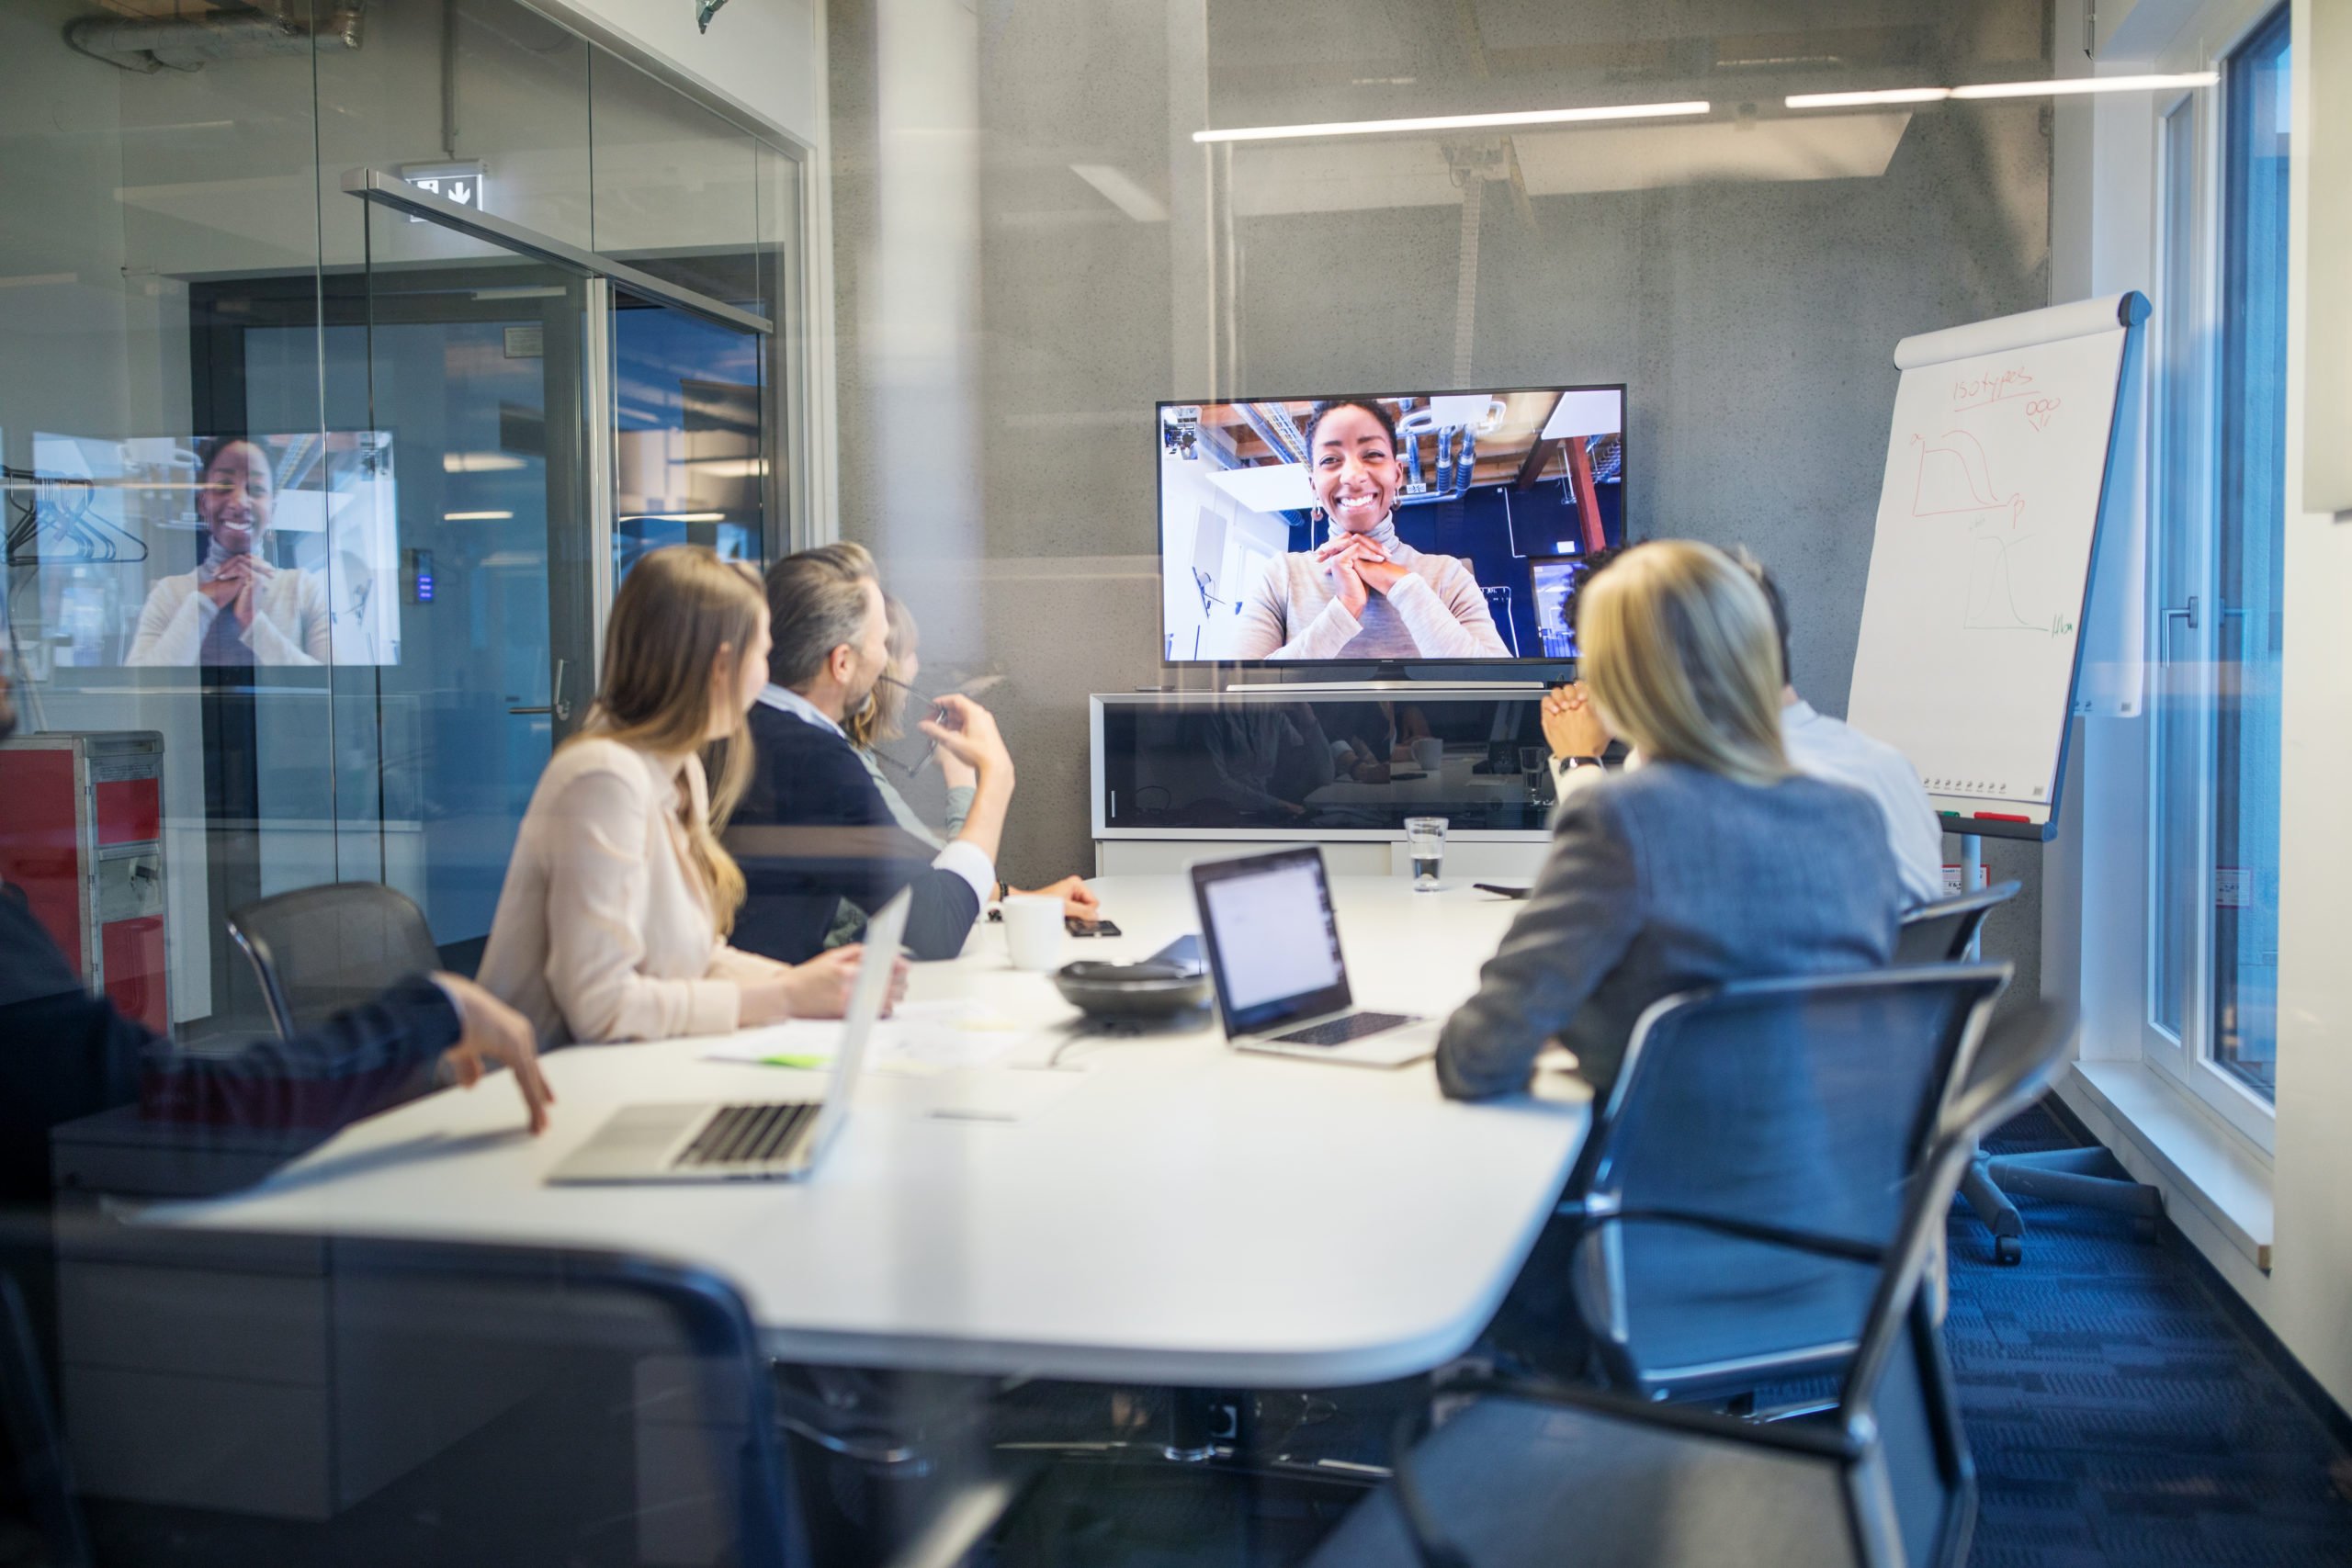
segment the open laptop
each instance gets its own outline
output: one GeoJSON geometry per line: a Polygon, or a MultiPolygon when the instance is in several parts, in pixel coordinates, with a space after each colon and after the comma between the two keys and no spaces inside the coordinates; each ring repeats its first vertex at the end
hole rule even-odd
{"type": "Polygon", "coordinates": [[[1307,847],[1195,865],[1191,874],[1205,953],[1229,1042],[1239,1049],[1366,1066],[1396,1066],[1426,1057],[1435,1051],[1438,1023],[1414,1015],[1354,1010],[1321,851],[1307,847]]]}
{"type": "Polygon", "coordinates": [[[820,1101],[652,1103],[624,1107],[548,1173],[547,1181],[559,1184],[794,1179],[813,1172],[845,1122],[870,1037],[882,1010],[910,905],[910,894],[903,889],[873,917],[865,938],[865,953],[846,1011],[840,1044],[824,1094],[820,1101]]]}

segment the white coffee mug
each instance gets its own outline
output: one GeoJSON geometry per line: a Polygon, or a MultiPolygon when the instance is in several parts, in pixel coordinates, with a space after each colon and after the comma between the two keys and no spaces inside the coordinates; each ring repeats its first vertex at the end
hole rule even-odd
{"type": "Polygon", "coordinates": [[[1043,973],[1051,972],[1060,966],[1066,933],[1063,898],[1056,895],[1013,894],[1002,900],[1002,917],[1011,964],[1016,969],[1043,973]]]}
{"type": "Polygon", "coordinates": [[[1412,741],[1412,754],[1418,765],[1426,771],[1434,772],[1441,768],[1442,758],[1442,740],[1432,737],[1423,737],[1412,741]]]}

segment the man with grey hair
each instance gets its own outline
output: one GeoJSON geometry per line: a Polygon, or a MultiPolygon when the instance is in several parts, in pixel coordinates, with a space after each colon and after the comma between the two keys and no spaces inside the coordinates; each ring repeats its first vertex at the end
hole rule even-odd
{"type": "Polygon", "coordinates": [[[815,956],[844,902],[871,914],[903,888],[912,894],[905,942],[919,960],[954,957],[998,886],[995,861],[1014,781],[1012,761],[989,712],[961,694],[942,697],[918,728],[978,775],[971,806],[957,836],[937,851],[900,827],[844,733],[843,725],[886,676],[888,618],[873,557],[859,545],[835,542],[778,560],[765,577],[771,624],[770,681],[748,716],[756,754],[752,779],[733,817],[726,841],[745,872],[748,897],[729,939],[734,945],[792,964],[815,956]]]}

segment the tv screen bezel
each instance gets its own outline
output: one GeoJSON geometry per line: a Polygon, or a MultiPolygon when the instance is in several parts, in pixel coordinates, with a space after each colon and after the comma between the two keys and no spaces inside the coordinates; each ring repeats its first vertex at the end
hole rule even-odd
{"type": "MultiPolygon", "coordinates": [[[[1543,655],[1485,660],[1420,656],[1394,660],[1371,658],[1256,660],[1169,657],[1166,615],[1167,525],[1164,492],[1160,483],[1161,444],[1167,409],[1248,402],[1310,402],[1353,396],[1383,400],[1408,396],[1423,399],[1485,394],[1615,391],[1621,402],[1622,486],[1630,480],[1632,447],[1625,425],[1630,424],[1630,384],[1623,381],[1473,386],[1453,389],[1425,389],[1404,393],[1329,391],[1311,394],[1243,394],[1160,399],[1153,405],[1149,447],[1155,520],[1156,642],[1162,669],[1264,671],[1302,670],[1326,672],[1343,670],[1440,669],[1461,671],[1548,669],[1572,671],[1577,660],[1543,655]]],[[[1630,530],[1630,518],[1621,512],[1621,531],[1630,530]]]]}

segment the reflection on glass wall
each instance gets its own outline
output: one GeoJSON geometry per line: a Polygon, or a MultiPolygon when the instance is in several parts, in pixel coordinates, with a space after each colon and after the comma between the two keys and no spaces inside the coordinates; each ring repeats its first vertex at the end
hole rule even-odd
{"type": "MultiPolygon", "coordinates": [[[[1238,493],[1285,436],[1238,428],[1222,489],[1183,458],[1182,412],[1224,407],[1308,396],[1472,393],[1497,389],[1623,386],[1622,446],[1588,453],[1609,529],[1750,546],[1788,588],[1796,684],[1827,712],[1843,711],[1901,336],[2049,304],[2051,111],[2036,100],[1789,106],[1801,95],[2044,78],[2052,73],[2047,7],[2030,0],[1956,8],[1917,0],[1858,8],[1477,4],[1401,7],[1363,0],[1304,7],[1220,1],[1150,14],[1067,0],[970,13],[911,0],[865,0],[831,8],[834,260],[840,281],[842,528],[875,547],[945,659],[1008,674],[995,699],[1023,770],[1007,851],[1015,876],[1082,856],[1087,788],[1080,728],[1087,693],[1216,678],[1188,664],[1259,649],[1235,632],[1253,583],[1304,545],[1313,496],[1238,493]],[[1390,118],[1649,107],[1627,120],[1379,131],[1390,118]]],[[[1430,493],[1397,512],[1397,534],[1414,549],[1466,560],[1506,650],[1556,658],[1565,628],[1545,621],[1582,543],[1574,482],[1552,443],[1535,474],[1504,469],[1503,428],[1474,432],[1467,494],[1435,427],[1394,455],[1430,493]]]]}
{"type": "MultiPolygon", "coordinates": [[[[801,270],[776,247],[798,243],[798,158],[514,0],[426,6],[117,6],[36,0],[0,14],[0,146],[16,170],[0,241],[0,455],[6,470],[7,604],[29,730],[153,738],[170,1022],[198,1037],[266,1024],[247,964],[223,936],[230,914],[263,897],[330,881],[383,880],[417,900],[437,942],[460,965],[485,931],[518,818],[552,745],[587,713],[595,675],[585,372],[588,297],[579,275],[355,197],[345,177],[377,167],[561,243],[604,250],[767,314],[801,270]]],[[[723,537],[733,555],[762,559],[791,519],[773,497],[787,429],[767,339],[739,333],[713,348],[678,321],[626,333],[620,416],[664,445],[623,442],[636,548],[662,530],[723,537]]]]}

